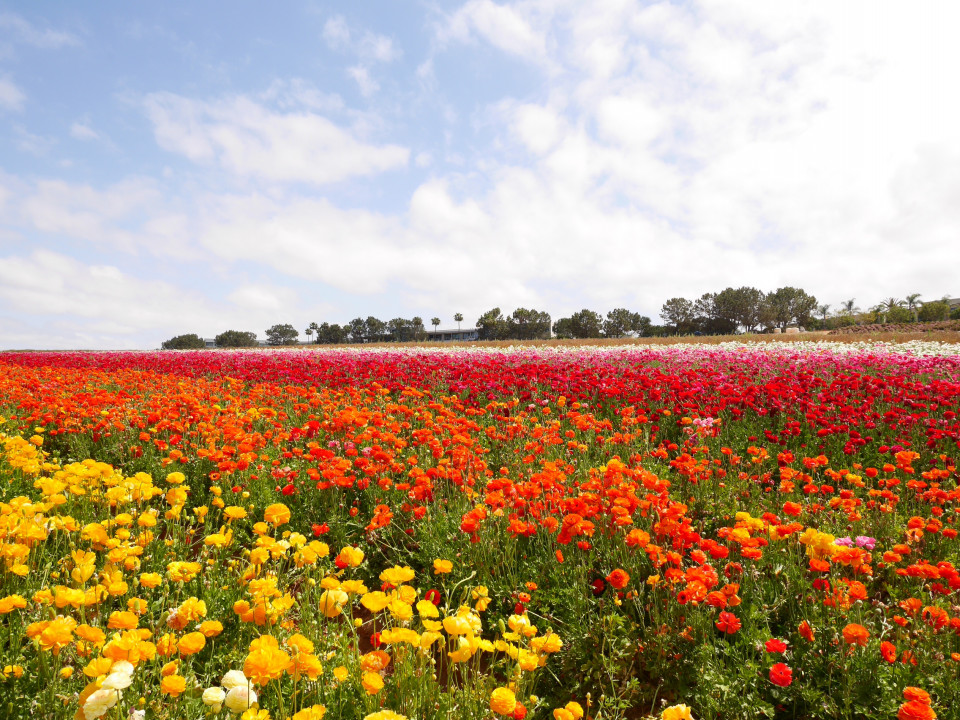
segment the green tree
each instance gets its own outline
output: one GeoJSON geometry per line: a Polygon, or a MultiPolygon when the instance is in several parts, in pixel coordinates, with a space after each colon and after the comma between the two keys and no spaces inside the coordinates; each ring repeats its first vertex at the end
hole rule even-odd
{"type": "Polygon", "coordinates": [[[950,308],[948,303],[941,300],[938,301],[932,301],[923,303],[920,308],[918,314],[919,321],[926,322],[944,321],[950,318],[950,308]]]}
{"type": "Polygon", "coordinates": [[[513,339],[525,340],[538,339],[546,339],[550,337],[551,319],[548,313],[532,309],[518,308],[507,319],[507,325],[506,336],[513,339]]]}
{"type": "Polygon", "coordinates": [[[435,333],[441,321],[439,317],[433,317],[431,320],[431,324],[432,324],[434,328],[435,333]]]}
{"type": "Polygon", "coordinates": [[[288,346],[298,344],[299,332],[290,324],[276,324],[265,331],[268,346],[288,346]]]}
{"type": "Polygon", "coordinates": [[[387,323],[369,315],[366,321],[366,326],[368,334],[367,341],[370,342],[379,342],[385,339],[387,331],[387,323]]]}
{"type": "Polygon", "coordinates": [[[581,311],[574,313],[568,318],[562,318],[555,323],[553,329],[555,336],[562,338],[574,338],[581,339],[601,337],[603,332],[603,317],[598,313],[588,309],[582,309],[581,311]]]}
{"type": "MultiPolygon", "coordinates": [[[[632,312],[625,308],[617,308],[608,312],[603,323],[603,334],[605,337],[616,338],[624,337],[634,334],[641,335],[643,324],[642,322],[643,318],[639,313],[632,312]]],[[[650,319],[646,318],[648,325],[650,319]]]]}
{"type": "Polygon", "coordinates": [[[370,334],[366,322],[363,318],[358,317],[350,321],[347,326],[348,335],[351,343],[357,344],[366,342],[370,334]]]}
{"type": "Polygon", "coordinates": [[[913,293],[906,296],[905,300],[907,308],[912,314],[914,322],[918,321],[918,313],[919,309],[922,304],[918,301],[922,293],[913,293]]]}
{"type": "Polygon", "coordinates": [[[890,297],[880,302],[877,307],[879,310],[879,323],[886,323],[888,315],[896,308],[903,307],[904,301],[894,297],[890,297]]]}
{"type": "Polygon", "coordinates": [[[426,339],[426,333],[424,323],[422,318],[418,316],[414,316],[410,322],[411,340],[421,342],[426,339]]]}
{"type": "Polygon", "coordinates": [[[457,322],[458,328],[458,333],[460,330],[460,323],[463,321],[464,317],[462,313],[456,313],[454,316],[454,321],[457,322]]]}
{"type": "Polygon", "coordinates": [[[741,328],[746,332],[754,332],[761,323],[761,314],[765,296],[763,292],[756,288],[744,286],[736,289],[728,287],[715,295],[713,300],[714,310],[714,316],[718,319],[728,321],[741,328]]]}
{"type": "Polygon", "coordinates": [[[764,319],[766,323],[779,327],[784,330],[789,324],[794,323],[801,326],[807,324],[818,305],[816,298],[797,288],[788,286],[777,289],[774,293],[766,294],[764,319]]]}
{"type": "Polygon", "coordinates": [[[817,313],[820,317],[823,322],[827,320],[829,313],[831,305],[829,304],[820,304],[817,308],[817,313]]]}
{"type": "Polygon", "coordinates": [[[228,330],[220,334],[215,337],[215,343],[217,347],[254,347],[258,345],[258,342],[256,333],[249,331],[228,330]]]}
{"type": "Polygon", "coordinates": [[[680,334],[687,334],[693,332],[695,321],[695,314],[694,303],[684,298],[677,297],[667,300],[663,305],[660,312],[660,316],[663,320],[674,328],[674,332],[680,334]]]}
{"type": "Polygon", "coordinates": [[[841,311],[844,317],[852,318],[856,314],[860,312],[859,308],[855,305],[855,299],[852,298],[841,303],[841,311]]]}
{"type": "Polygon", "coordinates": [[[308,344],[310,343],[313,334],[316,333],[318,338],[318,345],[319,343],[319,327],[316,322],[312,322],[305,330],[305,335],[307,336],[308,344]]]}
{"type": "Polygon", "coordinates": [[[506,338],[507,328],[507,322],[498,306],[480,316],[476,324],[479,330],[479,339],[484,340],[497,340],[506,338]]]}
{"type": "Polygon", "coordinates": [[[161,345],[161,349],[168,350],[197,349],[201,349],[205,347],[205,341],[199,336],[195,334],[185,334],[177,336],[165,341],[161,345]]]}

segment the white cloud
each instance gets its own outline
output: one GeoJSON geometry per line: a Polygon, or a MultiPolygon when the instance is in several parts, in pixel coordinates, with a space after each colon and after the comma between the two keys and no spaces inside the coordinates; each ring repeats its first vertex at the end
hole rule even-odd
{"type": "Polygon", "coordinates": [[[370,97],[379,90],[379,84],[371,78],[368,70],[362,66],[354,66],[347,69],[347,74],[356,81],[361,93],[365,97],[370,97]]]}
{"type": "Polygon", "coordinates": [[[238,288],[226,297],[230,302],[244,310],[265,311],[276,313],[288,310],[296,305],[296,294],[288,289],[256,285],[245,285],[238,288]]]}
{"type": "Polygon", "coordinates": [[[0,110],[17,111],[22,110],[26,98],[21,89],[11,80],[9,76],[0,76],[0,110]]]}
{"type": "Polygon", "coordinates": [[[351,133],[315,112],[276,112],[244,96],[237,96],[219,101],[203,102],[168,93],[156,93],[148,96],[145,103],[158,143],[166,150],[179,153],[196,162],[217,163],[229,172],[243,178],[256,178],[273,182],[302,182],[321,185],[337,182],[353,176],[371,175],[406,166],[410,151],[398,145],[373,145],[362,142],[351,133]]]}
{"type": "Polygon", "coordinates": [[[545,34],[531,23],[532,17],[526,16],[520,8],[495,3],[490,0],[470,0],[448,19],[440,31],[440,39],[445,40],[453,39],[465,41],[478,36],[503,51],[529,60],[547,62],[547,46],[545,34]]]}
{"type": "Polygon", "coordinates": [[[74,122],[71,126],[69,131],[71,136],[72,137],[79,140],[95,140],[100,138],[100,135],[85,122],[74,122]]]}
{"type": "Polygon", "coordinates": [[[341,15],[337,15],[328,19],[324,26],[322,34],[324,39],[332,49],[340,49],[348,46],[350,42],[350,33],[348,25],[345,18],[341,15]]]}
{"type": "Polygon", "coordinates": [[[39,48],[52,49],[68,46],[75,46],[80,44],[79,38],[68,32],[49,29],[39,30],[21,16],[10,12],[0,13],[0,28],[9,30],[22,42],[39,48]]]}

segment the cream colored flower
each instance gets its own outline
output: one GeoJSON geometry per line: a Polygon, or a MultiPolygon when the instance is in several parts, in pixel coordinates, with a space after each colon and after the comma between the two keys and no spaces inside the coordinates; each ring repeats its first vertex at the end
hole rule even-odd
{"type": "Polygon", "coordinates": [[[257,702],[257,693],[246,685],[240,686],[236,686],[230,689],[226,694],[224,703],[231,712],[239,713],[244,711],[257,702]]]}

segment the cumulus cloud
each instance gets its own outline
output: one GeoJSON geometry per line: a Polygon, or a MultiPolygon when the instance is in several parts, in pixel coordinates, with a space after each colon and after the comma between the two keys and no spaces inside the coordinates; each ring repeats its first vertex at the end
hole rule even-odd
{"type": "Polygon", "coordinates": [[[165,149],[201,163],[214,163],[237,176],[275,182],[300,182],[323,185],[355,176],[371,175],[405,166],[409,157],[409,150],[396,144],[374,145],[365,143],[324,116],[308,110],[277,112],[246,96],[236,96],[216,101],[200,101],[169,93],[153,93],[146,98],[145,107],[158,143],[165,149]]]}
{"type": "Polygon", "coordinates": [[[548,62],[546,34],[534,24],[535,10],[527,4],[527,8],[495,3],[490,0],[470,0],[447,19],[440,27],[439,36],[442,41],[466,41],[479,38],[506,52],[526,59],[544,63],[548,62]]]}

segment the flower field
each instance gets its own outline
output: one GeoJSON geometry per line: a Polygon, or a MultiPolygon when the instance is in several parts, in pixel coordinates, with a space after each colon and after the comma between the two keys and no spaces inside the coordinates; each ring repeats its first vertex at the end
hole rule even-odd
{"type": "Polygon", "coordinates": [[[960,347],[938,343],[742,345],[454,350],[211,351],[150,353],[0,353],[0,718],[354,718],[368,720],[458,718],[697,718],[900,718],[960,718],[960,496],[956,464],[960,449],[960,347]]]}

